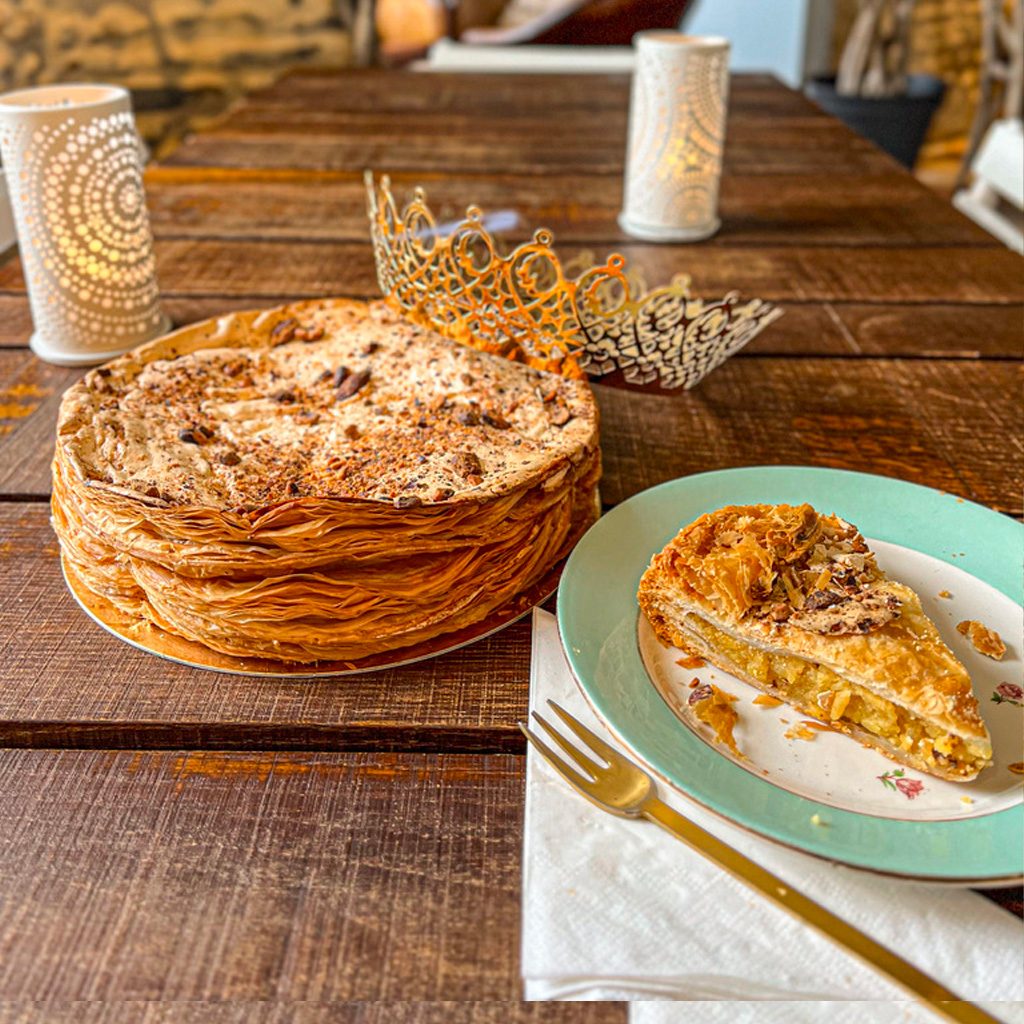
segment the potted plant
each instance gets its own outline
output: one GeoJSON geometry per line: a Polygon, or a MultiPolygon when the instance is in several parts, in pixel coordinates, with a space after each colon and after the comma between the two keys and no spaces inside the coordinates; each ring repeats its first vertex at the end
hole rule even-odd
{"type": "Polygon", "coordinates": [[[870,139],[906,166],[912,168],[933,116],[946,90],[943,81],[933,76],[908,74],[913,0],[858,0],[858,11],[841,54],[836,76],[811,80],[806,92],[814,101],[860,134],[870,139]]]}

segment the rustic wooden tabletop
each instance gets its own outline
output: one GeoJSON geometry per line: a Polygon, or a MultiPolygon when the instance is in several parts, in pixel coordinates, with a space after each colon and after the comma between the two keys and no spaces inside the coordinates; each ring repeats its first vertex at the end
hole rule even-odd
{"type": "MultiPolygon", "coordinates": [[[[517,961],[524,750],[516,725],[527,705],[530,628],[523,622],[463,650],[418,665],[335,680],[281,681],[204,673],[155,659],[118,642],[83,617],[64,587],[48,516],[53,431],[61,393],[80,373],[40,363],[26,347],[31,327],[20,262],[0,254],[0,843],[0,998],[11,1000],[475,1000],[479,1005],[442,1012],[444,1021],[622,1022],[617,1006],[507,1007],[519,994],[517,961]]],[[[1022,262],[878,151],[774,80],[753,75],[733,80],[718,235],[699,246],[648,246],[631,241],[618,230],[629,81],[618,77],[357,73],[295,74],[251,98],[146,174],[164,307],[178,323],[305,296],[377,296],[361,176],[365,167],[392,174],[396,196],[422,183],[436,212],[457,217],[468,203],[512,213],[509,240],[549,226],[563,256],[622,250],[654,285],[686,270],[698,295],[735,290],[782,304],[785,316],[691,393],[659,397],[600,387],[607,506],[680,474],[767,462],[837,467],[894,476],[956,493],[1018,518],[1022,515],[1019,396],[1022,262]]],[[[426,1006],[394,1013],[387,1020],[435,1020],[426,1006]]],[[[990,894],[1019,915],[1021,890],[990,894]]]]}

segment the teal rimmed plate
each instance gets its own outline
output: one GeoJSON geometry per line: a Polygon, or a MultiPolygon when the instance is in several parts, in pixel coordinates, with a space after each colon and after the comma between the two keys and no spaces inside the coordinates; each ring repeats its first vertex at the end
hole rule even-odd
{"type": "Polygon", "coordinates": [[[1018,680],[1024,527],[1009,518],[956,496],[894,479],[830,469],[771,466],[719,471],[677,479],[636,495],[605,515],[578,544],[564,571],[558,593],[558,625],[569,663],[587,700],[616,737],[655,774],[688,797],[734,823],[770,839],[832,861],[895,876],[972,886],[1019,884],[1024,873],[1024,818],[1020,776],[1009,773],[1008,764],[1022,761],[1018,680]],[[828,733],[807,742],[782,735],[801,718],[792,708],[766,709],[748,704],[753,691],[719,670],[673,670],[675,654],[659,655],[636,603],[637,582],[651,559],[679,529],[703,513],[729,504],[806,502],[850,520],[878,547],[880,564],[915,588],[944,638],[970,670],[980,706],[992,734],[997,763],[969,784],[947,783],[900,767],[844,736],[828,733]],[[740,723],[735,734],[746,757],[737,759],[713,744],[685,711],[685,682],[707,671],[722,688],[739,696],[740,723]],[[977,618],[1000,630],[1011,650],[1001,663],[980,657],[954,631],[961,617],[977,618]]]}

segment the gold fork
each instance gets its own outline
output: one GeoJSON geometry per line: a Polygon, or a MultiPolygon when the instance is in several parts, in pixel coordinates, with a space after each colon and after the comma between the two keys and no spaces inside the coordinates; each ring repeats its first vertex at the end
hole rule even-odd
{"type": "Polygon", "coordinates": [[[518,726],[559,775],[598,807],[622,817],[650,819],[693,849],[875,969],[943,1017],[958,1024],[1000,1024],[997,1020],[972,1003],[963,1001],[932,978],[703,829],[681,815],[658,797],[653,778],[550,699],[547,703],[559,718],[603,763],[593,759],[536,712],[533,716],[568,759],[561,757],[522,721],[518,726]]]}

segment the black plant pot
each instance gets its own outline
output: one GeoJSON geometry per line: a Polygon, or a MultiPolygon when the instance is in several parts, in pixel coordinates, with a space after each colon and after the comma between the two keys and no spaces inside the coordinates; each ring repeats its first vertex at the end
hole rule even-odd
{"type": "Polygon", "coordinates": [[[910,75],[908,79],[908,91],[902,95],[882,98],[839,95],[835,90],[835,77],[814,79],[806,85],[806,94],[817,104],[861,135],[869,139],[909,168],[913,167],[933,115],[941,102],[945,91],[945,83],[940,79],[927,75],[910,75]]]}

